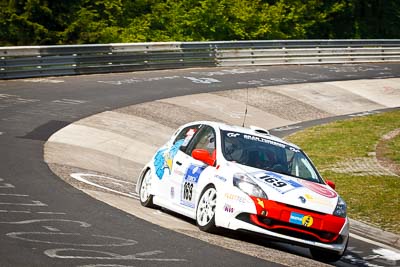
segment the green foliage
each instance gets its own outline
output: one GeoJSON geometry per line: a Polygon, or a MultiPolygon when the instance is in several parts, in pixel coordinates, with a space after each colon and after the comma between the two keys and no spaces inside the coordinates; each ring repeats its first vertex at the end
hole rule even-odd
{"type": "Polygon", "coordinates": [[[344,38],[400,38],[400,2],[395,0],[290,0],[130,0],[78,0],[60,1],[38,0],[0,0],[0,45],[29,45],[128,42],[230,40],[344,38]]]}

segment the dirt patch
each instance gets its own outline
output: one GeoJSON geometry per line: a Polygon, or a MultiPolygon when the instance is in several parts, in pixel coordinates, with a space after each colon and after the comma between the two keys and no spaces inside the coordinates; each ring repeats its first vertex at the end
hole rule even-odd
{"type": "Polygon", "coordinates": [[[380,140],[376,146],[375,152],[368,153],[368,157],[352,158],[337,163],[325,169],[339,173],[350,173],[357,176],[400,176],[400,165],[385,156],[388,149],[388,142],[400,134],[400,128],[399,128],[382,136],[380,140]]]}
{"type": "Polygon", "coordinates": [[[400,135],[400,128],[398,128],[388,133],[383,136],[382,137],[377,145],[376,150],[376,157],[380,165],[394,173],[399,176],[400,176],[400,165],[385,156],[386,155],[389,148],[388,144],[390,140],[394,138],[399,135],[400,135]]]}
{"type": "Polygon", "coordinates": [[[396,175],[395,173],[380,164],[375,156],[371,154],[371,157],[353,158],[337,163],[324,170],[328,170],[333,171],[337,173],[344,173],[344,174],[348,173],[357,176],[391,176],[396,175]]]}

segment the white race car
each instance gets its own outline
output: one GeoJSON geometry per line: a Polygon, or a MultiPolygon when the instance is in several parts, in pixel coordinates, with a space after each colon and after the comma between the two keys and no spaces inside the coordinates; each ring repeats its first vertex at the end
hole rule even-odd
{"type": "Polygon", "coordinates": [[[219,227],[235,230],[249,231],[310,248],[310,252],[315,259],[327,262],[338,261],[345,252],[349,238],[349,221],[346,215],[346,205],[342,198],[334,191],[334,182],[324,181],[310,160],[300,148],[277,137],[270,135],[268,131],[254,127],[246,128],[214,122],[199,121],[184,125],[177,130],[166,144],[158,150],[150,161],[144,168],[139,177],[136,190],[139,194],[141,205],[148,207],[160,206],[196,220],[198,226],[202,231],[213,232],[219,227]]]}

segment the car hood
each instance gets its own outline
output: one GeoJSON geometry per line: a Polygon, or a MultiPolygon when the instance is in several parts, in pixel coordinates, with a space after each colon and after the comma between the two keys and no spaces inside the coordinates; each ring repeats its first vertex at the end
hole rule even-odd
{"type": "Polygon", "coordinates": [[[247,173],[263,190],[267,195],[269,200],[275,201],[304,209],[306,209],[328,214],[332,214],[336,207],[338,200],[338,195],[332,188],[325,184],[321,184],[274,172],[262,170],[234,163],[237,172],[247,173]]]}

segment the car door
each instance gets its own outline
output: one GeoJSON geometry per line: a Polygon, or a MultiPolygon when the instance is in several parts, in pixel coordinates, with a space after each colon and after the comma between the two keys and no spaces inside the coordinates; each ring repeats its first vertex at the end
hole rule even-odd
{"type": "Polygon", "coordinates": [[[184,171],[181,162],[185,162],[186,155],[184,151],[201,126],[200,124],[193,124],[185,127],[177,134],[175,138],[164,151],[163,150],[160,157],[162,162],[159,165],[163,168],[159,168],[159,170],[163,175],[159,175],[159,179],[162,179],[162,183],[158,183],[157,189],[156,190],[158,195],[166,201],[165,205],[169,207],[171,205],[168,205],[176,202],[175,198],[179,198],[179,191],[174,184],[173,179],[177,176],[182,177],[184,171]]]}
{"type": "Polygon", "coordinates": [[[153,162],[155,170],[155,174],[158,179],[155,180],[152,186],[154,191],[156,195],[162,199],[162,205],[168,208],[172,205],[172,201],[175,196],[175,189],[172,184],[171,178],[178,174],[182,171],[180,166],[174,163],[176,159],[181,157],[182,150],[185,150],[190,141],[201,126],[200,124],[192,124],[194,125],[189,125],[178,131],[175,138],[164,147],[158,150],[156,154],[153,162]]]}
{"type": "Polygon", "coordinates": [[[194,149],[205,149],[212,155],[215,150],[215,132],[213,128],[207,125],[202,125],[197,133],[187,145],[187,147],[180,150],[177,154],[174,161],[176,171],[171,179],[174,188],[179,194],[174,196],[174,203],[178,206],[179,212],[191,217],[195,216],[195,206],[197,201],[196,196],[200,188],[198,188],[198,182],[203,171],[208,165],[200,161],[193,158],[191,154],[194,149]]]}

